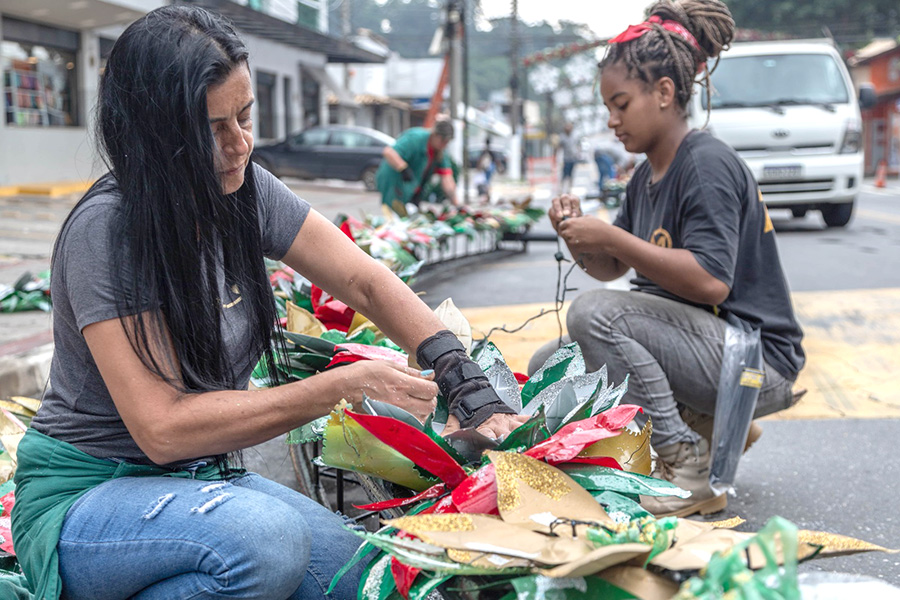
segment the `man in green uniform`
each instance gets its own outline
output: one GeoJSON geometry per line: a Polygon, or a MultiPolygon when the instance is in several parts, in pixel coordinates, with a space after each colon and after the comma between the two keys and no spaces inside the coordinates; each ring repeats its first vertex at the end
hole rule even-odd
{"type": "Polygon", "coordinates": [[[434,175],[440,176],[443,191],[453,204],[457,204],[456,195],[456,184],[453,174],[449,157],[445,151],[453,137],[453,128],[450,120],[438,120],[431,129],[418,127],[407,130],[398,139],[393,147],[385,147],[383,154],[384,158],[376,175],[376,186],[382,195],[382,203],[389,206],[399,213],[405,213],[405,204],[410,203],[418,205],[422,199],[422,191],[429,179],[434,175]]]}

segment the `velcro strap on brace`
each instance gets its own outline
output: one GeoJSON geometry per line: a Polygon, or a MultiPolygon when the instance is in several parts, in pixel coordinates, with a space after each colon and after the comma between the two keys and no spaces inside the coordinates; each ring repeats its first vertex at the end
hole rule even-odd
{"type": "Polygon", "coordinates": [[[466,380],[485,377],[483,372],[477,364],[468,360],[467,362],[460,362],[456,364],[447,371],[438,383],[441,394],[447,399],[451,390],[466,380]]]}
{"type": "Polygon", "coordinates": [[[456,336],[448,330],[443,330],[431,336],[421,343],[417,349],[416,355],[416,359],[419,365],[424,369],[432,369],[436,360],[443,355],[449,352],[457,350],[461,351],[465,354],[465,348],[456,336]]]}
{"type": "Polygon", "coordinates": [[[462,427],[471,426],[470,422],[479,410],[489,405],[497,405],[492,412],[515,413],[500,401],[492,388],[487,387],[469,393],[464,395],[452,406],[451,411],[459,419],[462,427]]]}

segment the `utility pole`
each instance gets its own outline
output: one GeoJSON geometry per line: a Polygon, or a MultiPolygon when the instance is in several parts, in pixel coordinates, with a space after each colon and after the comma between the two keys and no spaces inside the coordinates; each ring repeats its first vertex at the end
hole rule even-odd
{"type": "Polygon", "coordinates": [[[468,155],[469,139],[468,112],[470,101],[469,78],[469,54],[468,21],[468,8],[466,0],[460,0],[462,7],[461,35],[462,39],[463,59],[463,106],[462,125],[463,129],[462,136],[462,161],[461,166],[463,174],[463,203],[468,205],[469,197],[469,174],[468,155]]]}
{"type": "MultiPolygon", "coordinates": [[[[342,37],[345,43],[349,44],[351,35],[350,6],[351,0],[342,0],[340,9],[342,32],[342,37]]],[[[349,92],[350,88],[351,70],[350,64],[345,62],[343,66],[343,87],[349,92]]],[[[355,108],[351,107],[347,110],[348,116],[346,120],[347,124],[355,125],[355,108]]]]}
{"type": "Polygon", "coordinates": [[[460,23],[461,17],[459,0],[448,0],[447,24],[450,56],[450,116],[452,120],[458,118],[458,106],[461,99],[462,77],[463,66],[462,61],[462,46],[460,32],[460,23]]]}
{"type": "Polygon", "coordinates": [[[523,139],[525,131],[519,132],[521,117],[519,98],[519,40],[518,0],[512,0],[511,13],[511,35],[510,46],[511,76],[509,84],[510,90],[510,120],[511,130],[510,153],[508,162],[509,176],[514,179],[520,179],[525,171],[521,165],[525,164],[523,139]]]}

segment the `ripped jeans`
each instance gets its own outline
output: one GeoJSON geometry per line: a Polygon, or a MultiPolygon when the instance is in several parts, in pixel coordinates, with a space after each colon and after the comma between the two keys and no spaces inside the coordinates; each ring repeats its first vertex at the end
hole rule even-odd
{"type": "Polygon", "coordinates": [[[157,477],[127,477],[110,480],[89,491],[68,510],[58,545],[59,563],[64,599],[119,600],[132,597],[142,600],[231,599],[302,600],[328,598],[355,598],[365,559],[343,577],[330,596],[325,595],[334,574],[349,561],[362,540],[342,527],[342,518],[302,494],[253,473],[225,481],[210,481],[157,477]]]}

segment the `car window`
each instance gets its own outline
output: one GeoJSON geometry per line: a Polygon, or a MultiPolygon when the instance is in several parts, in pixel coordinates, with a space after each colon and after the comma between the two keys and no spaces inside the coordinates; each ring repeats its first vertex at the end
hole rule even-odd
{"type": "Polygon", "coordinates": [[[315,145],[324,145],[328,143],[329,131],[324,129],[311,129],[301,133],[293,138],[292,143],[295,145],[306,145],[310,146],[315,145]]]}
{"type": "Polygon", "coordinates": [[[374,140],[369,136],[360,132],[348,131],[340,131],[332,133],[330,144],[351,148],[369,147],[374,145],[374,140]]]}
{"type": "MultiPolygon", "coordinates": [[[[713,87],[712,107],[751,106],[764,106],[772,104],[846,103],[850,99],[838,62],[829,54],[781,54],[723,58],[711,78],[713,87]]],[[[705,92],[701,97],[702,108],[706,109],[707,99],[705,92]]]]}

